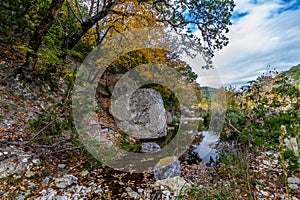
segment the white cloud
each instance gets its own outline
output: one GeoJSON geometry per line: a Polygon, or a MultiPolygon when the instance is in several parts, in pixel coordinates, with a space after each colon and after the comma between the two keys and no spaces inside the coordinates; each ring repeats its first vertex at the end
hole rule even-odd
{"type": "MultiPolygon", "coordinates": [[[[254,79],[265,71],[268,65],[280,71],[285,70],[294,65],[300,63],[300,25],[299,21],[300,13],[300,9],[289,9],[280,13],[279,10],[289,7],[293,2],[287,3],[277,0],[257,1],[254,3],[248,0],[237,0],[236,3],[235,13],[249,13],[243,17],[234,19],[234,23],[230,28],[229,38],[230,42],[228,46],[215,54],[214,63],[215,68],[219,71],[221,77],[225,85],[240,85],[254,79]]],[[[205,72],[197,67],[198,60],[193,60],[194,66],[198,72],[203,73],[205,72]]],[[[210,77],[214,77],[211,72],[206,72],[210,77]]],[[[220,84],[209,83],[212,87],[220,84]]]]}

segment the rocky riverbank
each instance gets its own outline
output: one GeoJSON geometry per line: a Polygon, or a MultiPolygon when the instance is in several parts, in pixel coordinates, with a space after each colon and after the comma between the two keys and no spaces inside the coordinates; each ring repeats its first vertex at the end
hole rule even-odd
{"type": "MultiPolygon", "coordinates": [[[[65,117],[61,110],[64,106],[56,108],[55,105],[64,104],[62,96],[68,93],[66,85],[61,81],[62,86],[55,92],[51,92],[51,87],[45,83],[36,87],[16,79],[11,81],[1,80],[0,93],[0,177],[0,199],[7,199],[174,199],[177,194],[183,199],[200,199],[211,198],[218,194],[228,199],[288,199],[287,190],[284,184],[282,165],[278,161],[279,152],[263,149],[250,148],[246,149],[233,146],[224,147],[223,152],[227,152],[222,160],[211,167],[202,162],[188,162],[184,155],[179,161],[175,160],[175,166],[170,169],[176,169],[180,168],[180,172],[169,177],[157,178],[153,171],[146,171],[142,173],[126,173],[115,170],[104,165],[92,157],[79,142],[78,136],[70,130],[59,129],[62,133],[49,135],[43,133],[54,124],[63,124],[65,117]],[[39,125],[42,121],[37,120],[39,116],[44,116],[43,120],[47,120],[47,123],[42,125],[39,131],[33,131],[31,127],[39,125]],[[51,118],[50,111],[55,113],[55,117],[51,118]]],[[[300,185],[299,177],[290,173],[287,180],[290,195],[290,199],[296,200],[300,198],[299,189],[300,185]]],[[[108,113],[100,110],[101,118],[101,124],[108,132],[116,130],[108,113]]],[[[152,145],[151,149],[160,149],[152,145]]],[[[105,98],[102,103],[105,104],[105,98]]]]}

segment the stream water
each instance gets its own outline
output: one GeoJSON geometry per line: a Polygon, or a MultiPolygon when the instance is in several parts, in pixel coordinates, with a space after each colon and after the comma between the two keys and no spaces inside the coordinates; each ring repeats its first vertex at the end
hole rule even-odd
{"type": "Polygon", "coordinates": [[[215,163],[219,155],[219,150],[218,152],[217,148],[219,137],[217,134],[211,131],[203,131],[199,133],[199,134],[203,136],[203,138],[201,142],[197,144],[195,145],[197,145],[194,151],[197,153],[202,160],[204,162],[211,163],[211,162],[215,163]]]}
{"type": "MultiPolygon", "coordinates": [[[[198,154],[202,161],[207,163],[207,165],[213,166],[220,153],[217,149],[219,136],[211,131],[200,131],[197,135],[194,141],[191,145],[191,149],[198,154]]],[[[126,187],[122,183],[129,182],[135,183],[130,186],[132,190],[137,191],[140,186],[141,188],[144,183],[145,177],[141,174],[128,174],[123,177],[121,181],[117,181],[113,174],[122,174],[122,173],[113,169],[106,168],[107,172],[103,173],[104,175],[105,182],[113,193],[113,197],[117,199],[120,198],[120,195],[125,192],[126,187]]],[[[169,136],[169,138],[164,138],[164,140],[159,140],[154,141],[158,143],[162,146],[167,141],[169,141],[172,136],[169,136]]]]}
{"type": "MultiPolygon", "coordinates": [[[[192,149],[192,154],[196,153],[201,160],[202,161],[209,164],[210,165],[214,165],[220,154],[220,150],[218,150],[219,142],[219,135],[212,131],[200,131],[196,136],[190,148],[192,149]]],[[[177,131],[172,130],[168,135],[169,136],[162,139],[150,140],[154,142],[155,142],[161,146],[162,147],[167,144],[176,134],[173,133],[177,131]]]]}

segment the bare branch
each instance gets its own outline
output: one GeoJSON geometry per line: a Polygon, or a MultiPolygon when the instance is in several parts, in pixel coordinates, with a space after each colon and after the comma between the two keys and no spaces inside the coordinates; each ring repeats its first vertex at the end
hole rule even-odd
{"type": "Polygon", "coordinates": [[[41,129],[33,136],[27,141],[23,144],[25,144],[30,142],[40,134],[47,128],[56,121],[58,117],[62,117],[64,114],[63,112],[63,114],[56,116],[55,119],[54,119],[41,129]]]}
{"type": "Polygon", "coordinates": [[[83,16],[81,15],[81,11],[79,7],[79,5],[77,1],[78,0],[75,0],[75,4],[78,12],[79,12],[82,23],[83,21],[83,16]]]}
{"type": "Polygon", "coordinates": [[[92,0],[91,3],[90,9],[89,12],[89,16],[90,18],[93,14],[94,10],[94,5],[95,1],[94,3],[95,0],[92,0]]]}
{"type": "Polygon", "coordinates": [[[82,24],[82,22],[83,22],[80,18],[75,12],[70,4],[68,0],[66,1],[67,3],[67,5],[70,10],[79,23],[82,24]]]}

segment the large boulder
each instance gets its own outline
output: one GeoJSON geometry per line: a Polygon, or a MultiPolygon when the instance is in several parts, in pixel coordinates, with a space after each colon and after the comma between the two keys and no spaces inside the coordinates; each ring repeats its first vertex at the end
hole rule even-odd
{"type": "Polygon", "coordinates": [[[180,163],[177,157],[175,156],[169,156],[171,157],[166,157],[160,160],[154,167],[154,176],[156,180],[161,180],[178,176],[182,175],[181,174],[181,170],[180,163]]]}
{"type": "MultiPolygon", "coordinates": [[[[164,107],[163,100],[159,92],[153,89],[138,89],[132,94],[127,108],[121,106],[114,108],[114,115],[116,120],[118,124],[122,129],[130,134],[133,138],[138,139],[155,139],[163,137],[167,135],[167,120],[166,111],[164,107]],[[118,120],[116,116],[121,116],[122,120],[118,120]]],[[[122,98],[119,98],[120,105],[122,105],[122,98]]]]}

